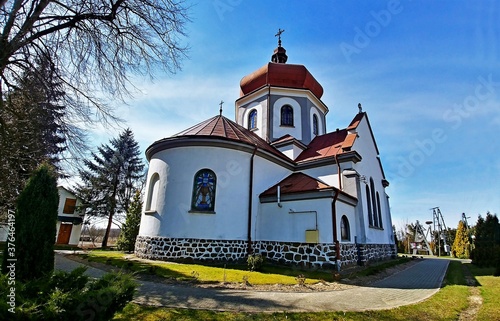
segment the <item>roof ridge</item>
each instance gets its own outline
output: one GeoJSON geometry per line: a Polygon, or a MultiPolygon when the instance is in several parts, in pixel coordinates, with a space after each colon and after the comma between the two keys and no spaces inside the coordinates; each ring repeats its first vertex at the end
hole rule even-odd
{"type": "Polygon", "coordinates": [[[214,117],[207,119],[188,128],[184,130],[173,135],[172,136],[172,137],[181,136],[190,131],[193,130],[198,127],[201,127],[201,129],[197,131],[195,135],[199,133],[201,130],[203,128],[213,120],[213,118],[217,117],[218,116],[214,116],[214,117]]]}
{"type": "MultiPolygon", "coordinates": [[[[215,123],[212,127],[211,131],[210,132],[210,136],[212,136],[212,135],[217,127],[217,126],[219,122],[223,116],[221,115],[213,117],[216,118],[215,123]]],[[[224,136],[227,136],[225,135],[226,133],[224,132],[224,136]]]]}
{"type": "Polygon", "coordinates": [[[235,130],[239,128],[235,126],[231,120],[226,118],[226,122],[224,123],[225,127],[225,130],[230,129],[236,137],[240,138],[241,137],[237,134],[237,130],[235,130]],[[227,129],[226,127],[227,125],[227,129]]]}

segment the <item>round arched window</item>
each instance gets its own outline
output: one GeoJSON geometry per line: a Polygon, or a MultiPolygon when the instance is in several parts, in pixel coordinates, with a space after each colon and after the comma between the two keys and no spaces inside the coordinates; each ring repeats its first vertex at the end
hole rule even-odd
{"type": "Polygon", "coordinates": [[[284,126],[292,126],[294,125],[293,116],[293,108],[289,105],[284,105],[281,109],[281,125],[284,126]]]}
{"type": "Polygon", "coordinates": [[[248,129],[252,130],[257,128],[257,112],[254,108],[249,114],[248,119],[248,129]]]}
{"type": "Polygon", "coordinates": [[[341,231],[341,239],[345,241],[351,240],[350,239],[350,230],[348,218],[344,215],[343,215],[341,219],[340,225],[341,231]]]}

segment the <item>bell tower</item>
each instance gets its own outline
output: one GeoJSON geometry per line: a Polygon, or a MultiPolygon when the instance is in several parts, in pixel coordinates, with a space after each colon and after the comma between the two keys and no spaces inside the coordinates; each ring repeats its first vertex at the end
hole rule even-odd
{"type": "Polygon", "coordinates": [[[296,64],[287,64],[288,58],[286,51],[282,46],[281,36],[284,31],[280,28],[275,36],[278,37],[278,45],[271,57],[271,61],[243,78],[240,82],[240,98],[236,100],[235,107],[236,122],[254,132],[262,138],[271,143],[281,140],[285,137],[290,137],[303,146],[307,145],[315,136],[324,134],[326,130],[326,115],[328,111],[327,107],[321,100],[323,89],[319,82],[315,79],[305,66],[296,64]]]}

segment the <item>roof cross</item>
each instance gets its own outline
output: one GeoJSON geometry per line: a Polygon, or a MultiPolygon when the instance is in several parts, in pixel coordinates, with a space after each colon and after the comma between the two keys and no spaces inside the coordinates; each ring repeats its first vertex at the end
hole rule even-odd
{"type": "Polygon", "coordinates": [[[278,39],[278,47],[281,47],[281,34],[286,30],[283,30],[279,28],[278,33],[274,36],[276,37],[277,35],[278,39]]]}
{"type": "Polygon", "coordinates": [[[222,114],[223,108],[223,104],[224,102],[222,99],[220,103],[219,102],[220,108],[219,113],[220,111],[220,117],[222,114]]]}

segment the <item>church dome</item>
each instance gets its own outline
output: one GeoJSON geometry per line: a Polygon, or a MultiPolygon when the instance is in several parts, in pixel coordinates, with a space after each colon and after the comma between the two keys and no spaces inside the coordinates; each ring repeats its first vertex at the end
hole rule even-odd
{"type": "Polygon", "coordinates": [[[283,87],[310,90],[319,100],[323,94],[323,88],[317,80],[312,75],[305,66],[301,65],[271,62],[270,62],[269,63],[250,74],[242,78],[240,82],[240,97],[245,95],[255,90],[267,85],[279,87],[283,87]]]}

